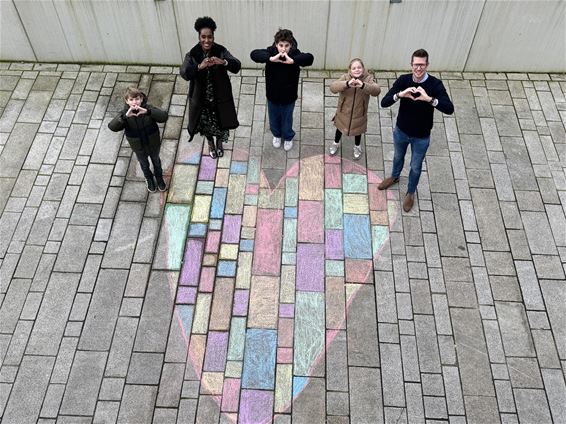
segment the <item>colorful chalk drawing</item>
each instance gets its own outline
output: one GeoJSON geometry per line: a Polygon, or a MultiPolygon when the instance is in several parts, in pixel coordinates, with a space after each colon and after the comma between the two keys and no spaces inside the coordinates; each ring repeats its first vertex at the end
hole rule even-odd
{"type": "Polygon", "coordinates": [[[201,385],[200,393],[212,396],[225,418],[234,422],[255,424],[272,422],[274,414],[285,413],[309,383],[310,378],[344,324],[348,310],[363,284],[373,284],[373,261],[379,257],[389,236],[389,227],[399,214],[398,201],[388,192],[378,191],[379,177],[358,163],[336,157],[319,155],[302,159],[285,171],[276,187],[271,187],[257,159],[249,160],[247,152],[234,149],[228,175],[244,185],[225,183],[226,187],[215,186],[216,162],[201,154],[193,142],[181,163],[199,166],[198,181],[200,185],[192,205],[166,203],[162,228],[167,239],[169,269],[180,269],[178,281],[170,281],[170,289],[175,301],[174,316],[188,352],[187,366],[201,385]],[[332,278],[344,280],[345,312],[329,323],[325,313],[326,283],[332,278]],[[254,222],[255,230],[242,235],[245,220],[254,222]],[[212,302],[225,302],[229,310],[213,309],[212,302]],[[259,199],[261,190],[268,191],[268,199],[259,199]],[[229,188],[243,199],[236,201],[229,188]],[[211,255],[218,257],[214,264],[208,261],[211,255]],[[269,201],[272,196],[283,196],[280,200],[269,201]],[[228,214],[225,209],[230,201],[232,211],[228,214]]]}

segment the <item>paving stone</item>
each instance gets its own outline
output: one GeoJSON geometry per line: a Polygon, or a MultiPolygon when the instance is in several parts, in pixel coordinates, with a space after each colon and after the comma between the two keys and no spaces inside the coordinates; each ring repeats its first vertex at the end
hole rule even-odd
{"type": "Polygon", "coordinates": [[[535,358],[507,358],[509,372],[513,388],[542,388],[543,386],[539,367],[535,358]]]}
{"type": "Polygon", "coordinates": [[[140,226],[142,221],[143,209],[143,204],[120,202],[118,208],[102,264],[103,267],[116,268],[129,268],[132,260],[140,226]]]}
{"type": "Polygon", "coordinates": [[[505,350],[506,356],[521,356],[530,357],[535,356],[534,347],[523,305],[517,303],[507,302],[495,302],[497,312],[500,325],[501,333],[505,350]]]}
{"type": "Polygon", "coordinates": [[[487,396],[465,396],[464,398],[466,409],[466,416],[468,423],[480,424],[481,423],[493,423],[500,422],[496,398],[487,396]]]}
{"type": "Polygon", "coordinates": [[[45,396],[41,410],[40,416],[50,418],[56,418],[58,414],[61,402],[65,389],[65,385],[59,384],[50,384],[47,389],[47,392],[45,396]]]}
{"type": "Polygon", "coordinates": [[[366,423],[383,423],[383,408],[381,387],[379,383],[381,379],[379,368],[349,367],[350,387],[350,418],[352,422],[366,423]]]}
{"type": "Polygon", "coordinates": [[[549,407],[543,390],[531,389],[515,389],[514,392],[518,415],[521,422],[551,422],[551,417],[549,407]]]}
{"type": "Polygon", "coordinates": [[[421,423],[425,423],[425,414],[422,395],[421,385],[416,383],[406,383],[405,387],[407,402],[407,414],[408,422],[421,423]]]}
{"type": "Polygon", "coordinates": [[[566,315],[565,311],[566,299],[566,290],[563,284],[558,281],[542,280],[540,283],[549,318],[559,355],[561,359],[566,358],[566,315]]]}
{"type": "Polygon", "coordinates": [[[566,388],[563,376],[559,370],[541,369],[545,386],[552,417],[555,423],[561,422],[566,420],[566,388]]]}
{"type": "Polygon", "coordinates": [[[83,271],[83,267],[88,253],[89,243],[94,233],[94,228],[87,226],[74,226],[69,225],[66,232],[54,267],[54,271],[69,272],[79,272],[83,271]]]}
{"type": "Polygon", "coordinates": [[[26,351],[29,354],[55,355],[58,350],[60,341],[64,331],[65,323],[70,312],[73,300],[78,283],[79,275],[70,273],[52,273],[45,293],[43,302],[34,326],[26,351]]]}
{"type": "Polygon", "coordinates": [[[472,198],[475,205],[476,217],[483,247],[486,250],[504,251],[509,250],[506,240],[504,227],[496,196],[494,190],[472,189],[472,198]]]}
{"type": "Polygon", "coordinates": [[[381,343],[380,347],[381,353],[381,371],[383,390],[383,404],[386,406],[396,406],[403,407],[405,404],[405,398],[402,369],[402,362],[400,345],[381,343]]]}
{"type": "Polygon", "coordinates": [[[32,281],[28,279],[12,279],[4,300],[0,309],[0,331],[3,333],[13,333],[16,327],[28,293],[32,281]]]}
{"type": "Polygon", "coordinates": [[[459,214],[459,208],[456,196],[449,194],[433,194],[433,203],[435,206],[435,216],[441,255],[447,256],[466,256],[466,244],[464,236],[462,220],[459,214]]]}
{"type": "Polygon", "coordinates": [[[177,274],[173,273],[156,271],[151,273],[135,343],[135,347],[136,351],[156,352],[165,352],[167,338],[170,319],[173,303],[169,290],[169,280],[177,281],[177,274]]]}
{"type": "Polygon", "coordinates": [[[104,269],[100,271],[90,303],[79,345],[79,349],[86,350],[109,350],[111,343],[123,293],[126,283],[127,275],[127,271],[123,270],[114,270],[104,269]]]}
{"type": "Polygon", "coordinates": [[[60,414],[77,415],[94,415],[96,403],[107,357],[107,352],[87,352],[78,350],[76,354],[73,363],[60,410],[60,414]]]}
{"type": "Polygon", "coordinates": [[[100,400],[109,400],[120,401],[122,396],[123,391],[125,382],[123,378],[104,378],[101,385],[100,392],[98,398],[100,400]]]}
{"type": "Polygon", "coordinates": [[[126,377],[134,343],[135,336],[138,323],[138,318],[119,317],[117,322],[105,372],[105,376],[112,377],[126,377]]]}
{"type": "Polygon", "coordinates": [[[152,421],[154,405],[157,394],[157,386],[130,385],[125,385],[124,394],[121,403],[117,423],[151,423],[152,421]]]}
{"type": "Polygon", "coordinates": [[[349,308],[347,333],[348,339],[348,365],[371,366],[379,366],[379,351],[377,339],[377,319],[375,315],[375,295],[371,286],[361,285],[349,308]]]}
{"type": "Polygon", "coordinates": [[[145,353],[138,353],[134,352],[132,355],[126,381],[127,384],[149,385],[158,385],[163,364],[163,354],[145,353]]]}

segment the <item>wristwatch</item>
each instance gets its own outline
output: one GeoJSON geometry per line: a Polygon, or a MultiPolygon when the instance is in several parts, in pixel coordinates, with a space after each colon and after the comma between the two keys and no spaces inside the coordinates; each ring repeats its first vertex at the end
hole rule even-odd
{"type": "Polygon", "coordinates": [[[437,98],[432,97],[430,101],[428,103],[432,106],[434,106],[436,99],[437,98]]]}

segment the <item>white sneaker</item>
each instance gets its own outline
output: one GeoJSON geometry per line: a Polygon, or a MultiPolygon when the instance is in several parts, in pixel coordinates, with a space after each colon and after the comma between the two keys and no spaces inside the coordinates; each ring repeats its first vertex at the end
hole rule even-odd
{"type": "Polygon", "coordinates": [[[280,148],[281,146],[281,138],[275,137],[273,137],[273,139],[272,143],[274,148],[280,148]]]}
{"type": "Polygon", "coordinates": [[[362,151],[361,146],[358,146],[354,145],[353,155],[355,160],[357,160],[361,157],[362,153],[362,151]]]}
{"type": "Polygon", "coordinates": [[[338,151],[339,147],[339,143],[333,143],[330,148],[329,151],[329,153],[331,156],[335,156],[338,151]]]}
{"type": "Polygon", "coordinates": [[[293,146],[293,140],[287,140],[285,141],[284,142],[284,150],[287,151],[291,150],[293,146]]]}

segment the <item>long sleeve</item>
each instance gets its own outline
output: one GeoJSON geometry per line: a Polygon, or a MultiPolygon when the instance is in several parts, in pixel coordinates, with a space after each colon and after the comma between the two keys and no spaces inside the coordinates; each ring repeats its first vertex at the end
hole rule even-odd
{"type": "Polygon", "coordinates": [[[364,86],[362,90],[365,92],[367,92],[372,96],[377,96],[381,93],[381,89],[378,84],[374,79],[373,76],[369,75],[364,81],[364,86]]]}
{"type": "Polygon", "coordinates": [[[332,82],[329,87],[331,92],[335,94],[344,91],[348,88],[347,85],[347,80],[348,76],[344,73],[339,79],[332,82]]]}
{"type": "Polygon", "coordinates": [[[269,62],[269,58],[273,55],[271,55],[269,50],[267,49],[255,49],[250,53],[250,57],[254,62],[259,63],[265,63],[269,62]]]}
{"type": "Polygon", "coordinates": [[[189,51],[185,56],[185,58],[181,66],[180,70],[180,74],[182,78],[188,81],[193,79],[196,77],[198,70],[198,65],[195,59],[191,56],[189,51]]]}
{"type": "Polygon", "coordinates": [[[231,54],[226,48],[224,51],[224,57],[223,57],[228,63],[227,67],[229,71],[233,73],[237,73],[240,71],[241,67],[241,63],[238,59],[231,55],[231,54]]]}
{"type": "Polygon", "coordinates": [[[302,53],[297,49],[295,50],[290,52],[290,56],[294,61],[295,64],[300,66],[302,67],[306,66],[310,66],[312,65],[314,60],[314,56],[312,54],[308,53],[302,53]]]}
{"type": "Polygon", "coordinates": [[[402,82],[402,76],[395,81],[393,85],[384,97],[382,98],[381,103],[381,107],[385,107],[384,108],[392,106],[395,102],[393,96],[406,88],[402,82]]]}
{"type": "Polygon", "coordinates": [[[168,118],[168,113],[165,111],[151,105],[148,105],[147,108],[149,113],[154,120],[159,123],[166,122],[168,118]]]}
{"type": "Polygon", "coordinates": [[[108,127],[111,131],[116,132],[120,131],[125,129],[126,124],[126,120],[124,119],[123,112],[119,114],[113,119],[108,123],[108,127]]]}
{"type": "Polygon", "coordinates": [[[433,96],[438,99],[438,103],[436,109],[445,114],[451,115],[454,111],[454,106],[451,100],[448,95],[443,83],[440,80],[439,83],[435,88],[435,92],[433,96]]]}

